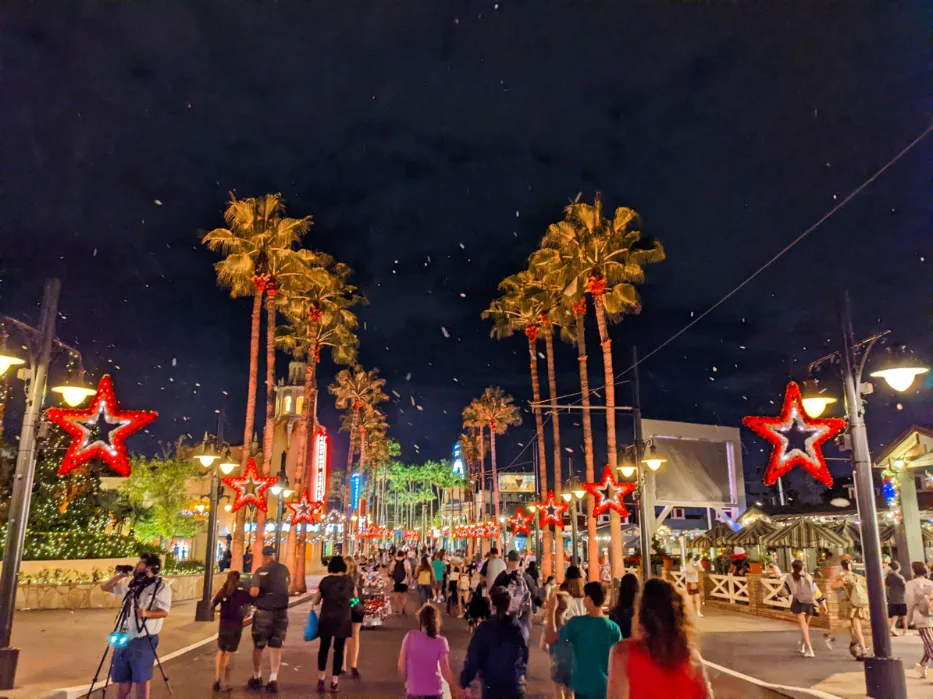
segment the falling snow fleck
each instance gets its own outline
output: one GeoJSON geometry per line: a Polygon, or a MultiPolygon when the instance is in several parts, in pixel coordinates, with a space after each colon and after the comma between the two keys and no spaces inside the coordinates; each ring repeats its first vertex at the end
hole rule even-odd
{"type": "Polygon", "coordinates": [[[423,411],[423,407],[421,405],[417,405],[416,407],[418,411],[423,411]]]}
{"type": "Polygon", "coordinates": [[[441,331],[443,335],[445,338],[449,338],[450,336],[449,332],[447,331],[446,327],[442,326],[441,327],[441,331]]]}
{"type": "Polygon", "coordinates": [[[173,358],[172,361],[172,365],[174,368],[177,364],[177,358],[173,358]]]}
{"type": "Polygon", "coordinates": [[[410,381],[411,377],[411,372],[408,372],[405,376],[405,381],[410,381]]]}
{"type": "Polygon", "coordinates": [[[718,372],[718,368],[715,366],[713,366],[712,369],[713,372],[718,372]]]}
{"type": "Polygon", "coordinates": [[[154,202],[157,206],[162,206],[162,201],[158,199],[155,199],[154,202]]]}
{"type": "Polygon", "coordinates": [[[538,355],[540,359],[546,359],[545,355],[543,353],[539,352],[538,351],[538,355]]]}
{"type": "Polygon", "coordinates": [[[461,249],[465,249],[465,247],[464,243],[460,242],[459,245],[459,246],[461,249]]]}
{"type": "Polygon", "coordinates": [[[897,403],[896,405],[896,409],[900,411],[901,410],[903,410],[903,406],[901,403],[897,403]]]}
{"type": "Polygon", "coordinates": [[[466,298],[467,295],[466,294],[461,292],[460,295],[461,298],[466,298]]]}

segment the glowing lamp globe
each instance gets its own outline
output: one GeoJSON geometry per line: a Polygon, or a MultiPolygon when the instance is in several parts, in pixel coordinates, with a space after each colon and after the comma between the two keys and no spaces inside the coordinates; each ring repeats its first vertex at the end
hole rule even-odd
{"type": "Polygon", "coordinates": [[[526,509],[530,512],[534,513],[537,509],[536,505],[532,504],[526,504],[526,509]]]}
{"type": "Polygon", "coordinates": [[[657,471],[665,461],[667,460],[657,454],[655,447],[653,445],[649,447],[645,457],[641,461],[646,464],[650,470],[657,471]]]}
{"type": "Polygon", "coordinates": [[[52,392],[60,394],[65,403],[71,407],[77,407],[83,403],[87,398],[96,394],[96,389],[85,385],[71,383],[70,381],[66,381],[66,383],[56,386],[51,389],[52,392]]]}
{"type": "Polygon", "coordinates": [[[561,493],[561,498],[566,502],[570,502],[573,496],[574,495],[570,492],[563,492],[565,493],[561,493]]]}
{"type": "Polygon", "coordinates": [[[19,358],[11,354],[6,350],[0,350],[0,376],[3,376],[7,370],[14,366],[19,366],[24,364],[25,360],[19,358]]]}
{"type": "Polygon", "coordinates": [[[220,456],[208,442],[208,435],[205,433],[202,445],[194,452],[193,457],[196,460],[205,468],[209,468],[220,456]]]}
{"type": "Polygon", "coordinates": [[[277,483],[272,485],[269,489],[273,495],[278,496],[282,493],[283,489],[283,485],[281,483],[277,483]]]}
{"type": "Polygon", "coordinates": [[[929,369],[908,354],[905,348],[889,348],[888,354],[881,368],[869,374],[873,377],[883,378],[893,390],[903,392],[909,389],[917,376],[928,373],[929,369]]]}
{"type": "Polygon", "coordinates": [[[636,471],[636,467],[630,463],[622,465],[619,469],[623,477],[628,478],[632,477],[636,471]]]}
{"type": "Polygon", "coordinates": [[[583,489],[578,487],[572,491],[574,496],[578,499],[582,499],[586,494],[586,491],[583,489]]]}
{"type": "Polygon", "coordinates": [[[811,379],[803,382],[802,399],[803,408],[806,414],[811,417],[818,417],[823,414],[827,406],[837,402],[837,399],[819,390],[817,379],[811,379]]]}
{"type": "Polygon", "coordinates": [[[228,503],[224,507],[225,512],[229,512],[228,513],[232,511],[232,505],[228,503]]]}
{"type": "Polygon", "coordinates": [[[219,469],[224,475],[228,475],[234,471],[238,466],[238,465],[229,458],[229,454],[227,457],[223,459],[219,465],[219,469]]]}

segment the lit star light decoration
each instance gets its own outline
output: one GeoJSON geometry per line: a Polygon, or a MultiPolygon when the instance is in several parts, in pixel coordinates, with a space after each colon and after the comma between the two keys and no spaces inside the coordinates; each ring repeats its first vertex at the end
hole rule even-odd
{"type": "Polygon", "coordinates": [[[266,492],[272,485],[278,481],[278,476],[259,476],[254,458],[250,458],[243,476],[229,476],[222,479],[223,483],[237,492],[231,511],[235,512],[247,504],[252,504],[264,512],[267,512],[267,497],[266,492]]]}
{"type": "Polygon", "coordinates": [[[513,529],[513,533],[516,537],[520,534],[530,534],[529,524],[533,519],[533,515],[527,515],[522,512],[521,508],[518,508],[514,517],[510,518],[509,521],[513,529]]]}
{"type": "Polygon", "coordinates": [[[323,507],[323,503],[316,501],[310,501],[307,489],[302,491],[299,500],[285,503],[292,512],[291,526],[293,527],[302,522],[309,524],[314,524],[318,522],[322,513],[323,507]]]}
{"type": "Polygon", "coordinates": [[[559,503],[555,502],[555,496],[553,490],[549,490],[547,498],[544,503],[537,503],[537,507],[541,513],[541,526],[546,527],[550,524],[560,527],[563,527],[562,515],[570,507],[569,503],[559,503]]]}
{"type": "Polygon", "coordinates": [[[812,418],[807,415],[803,407],[800,389],[794,381],[787,386],[781,414],[777,417],[750,416],[743,419],[743,424],[757,434],[771,443],[773,447],[763,481],[765,485],[771,486],[795,466],[801,466],[818,481],[829,487],[834,483],[822,452],[822,446],[845,428],[846,422],[840,418],[812,418]],[[807,435],[803,450],[790,447],[788,433],[794,430],[807,435]]]}
{"type": "Polygon", "coordinates": [[[629,482],[618,483],[612,475],[611,467],[606,465],[601,481],[592,483],[584,483],[582,488],[595,497],[594,514],[598,516],[611,509],[619,513],[621,517],[628,517],[628,511],[623,501],[623,497],[633,492],[636,488],[636,484],[629,482]]]}
{"type": "Polygon", "coordinates": [[[112,379],[108,374],[101,378],[95,397],[88,409],[49,408],[46,414],[48,419],[62,428],[73,440],[66,453],[57,474],[62,476],[97,457],[123,477],[130,476],[130,467],[126,452],[125,439],[153,422],[159,414],[154,411],[121,411],[115,395],[112,379]]]}

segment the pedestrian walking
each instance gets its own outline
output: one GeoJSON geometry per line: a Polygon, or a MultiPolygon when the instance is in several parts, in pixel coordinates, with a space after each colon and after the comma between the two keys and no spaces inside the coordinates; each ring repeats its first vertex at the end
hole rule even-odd
{"type": "Polygon", "coordinates": [[[472,594],[467,610],[467,619],[470,632],[472,634],[480,623],[489,617],[491,613],[491,607],[489,598],[485,595],[485,582],[480,582],[475,590],[472,594]]]}
{"type": "Polygon", "coordinates": [[[908,607],[908,619],[917,630],[921,638],[924,650],[921,660],[916,666],[917,673],[921,679],[927,679],[927,664],[933,660],[933,582],[929,578],[929,571],[924,562],[916,561],[911,563],[912,572],[914,577],[906,584],[905,593],[906,606],[908,607]]]}
{"type": "Polygon", "coordinates": [[[505,562],[499,557],[499,550],[495,547],[491,547],[488,558],[484,565],[485,569],[483,572],[486,585],[487,595],[495,586],[495,582],[498,577],[506,568],[505,562]]]}
{"type": "Polygon", "coordinates": [[[275,560],[275,549],[271,546],[265,546],[261,551],[263,564],[254,573],[251,580],[250,596],[254,599],[254,610],[252,626],[252,638],[254,647],[252,655],[253,669],[253,677],[247,682],[247,688],[254,691],[262,688],[262,660],[265,650],[268,646],[270,670],[269,680],[265,688],[268,693],[278,692],[277,676],[281,666],[282,654],[282,645],[286,636],[288,624],[287,612],[289,595],[290,575],[287,567],[275,560]]]}
{"type": "Polygon", "coordinates": [[[230,571],[222,587],[213,598],[212,605],[215,609],[220,604],[220,611],[218,637],[218,649],[215,661],[215,677],[213,687],[213,692],[224,692],[231,691],[230,677],[233,667],[233,663],[242,635],[244,622],[251,599],[249,592],[239,586],[241,576],[239,571],[230,571]]]}
{"type": "Polygon", "coordinates": [[[422,556],[420,564],[416,573],[419,605],[423,605],[432,599],[435,578],[434,575],[434,570],[432,566],[428,561],[427,556],[422,556]]]}
{"type": "Polygon", "coordinates": [[[482,682],[482,699],[520,699],[524,697],[529,650],[520,625],[513,615],[507,613],[512,600],[507,589],[499,587],[489,593],[489,601],[496,612],[476,628],[469,643],[463,669],[459,679],[460,687],[466,690],[478,675],[482,682]]]}
{"type": "Polygon", "coordinates": [[[493,587],[504,587],[509,591],[511,599],[511,605],[508,612],[516,618],[522,627],[525,640],[529,642],[533,610],[533,606],[531,592],[524,574],[520,567],[520,556],[518,552],[513,550],[507,554],[507,568],[494,581],[493,587]]]}
{"type": "Polygon", "coordinates": [[[464,567],[461,571],[457,582],[458,590],[458,613],[461,618],[465,615],[467,606],[469,604],[471,593],[471,577],[468,570],[464,567]]]}
{"type": "Polygon", "coordinates": [[[440,550],[435,554],[431,564],[434,574],[433,586],[434,602],[439,603],[443,602],[445,592],[444,587],[444,579],[446,575],[447,564],[444,560],[444,551],[440,550]]]}
{"type": "Polygon", "coordinates": [[[459,582],[461,575],[461,570],[459,562],[454,561],[450,564],[447,576],[448,583],[446,607],[448,615],[452,615],[452,610],[456,609],[458,616],[460,612],[459,582]]]}
{"type": "Polygon", "coordinates": [[[403,640],[398,660],[398,669],[405,681],[406,694],[409,699],[441,699],[443,692],[443,680],[447,682],[454,698],[461,696],[460,689],[453,676],[449,663],[449,645],[447,639],[440,635],[441,615],[435,606],[426,603],[418,612],[419,630],[408,632],[403,640]]]}
{"type": "Polygon", "coordinates": [[[907,608],[905,596],[907,583],[900,571],[900,564],[896,560],[890,564],[890,570],[884,578],[887,598],[891,636],[897,636],[897,621],[900,617],[905,635],[907,631],[907,608]]]}
{"type": "Polygon", "coordinates": [[[336,693],[339,686],[339,678],[342,673],[346,640],[352,636],[351,605],[355,589],[354,582],[347,574],[347,564],[341,556],[333,556],[328,564],[328,574],[321,581],[317,592],[312,600],[312,606],[321,604],[318,625],[318,636],[320,640],[318,655],[318,675],[317,692],[324,692],[328,654],[333,644],[333,658],[330,691],[336,693]]]}
{"type": "Polygon", "coordinates": [[[692,605],[694,613],[699,617],[703,616],[701,609],[702,603],[702,598],[700,593],[699,576],[701,568],[699,554],[694,554],[689,560],[683,569],[687,598],[688,602],[692,605]]]}
{"type": "MultiPolygon", "coordinates": [[[[584,601],[585,593],[585,581],[579,568],[575,566],[570,566],[566,572],[565,581],[561,584],[559,589],[566,592],[570,595],[570,599],[568,615],[572,617],[579,616],[585,616],[587,612],[584,601]]],[[[604,586],[604,599],[609,590],[604,586]]]]}
{"type": "Polygon", "coordinates": [[[362,600],[363,576],[354,557],[344,557],[347,567],[347,576],[353,581],[354,587],[353,596],[351,600],[351,637],[348,639],[344,661],[343,669],[346,673],[348,664],[352,679],[360,679],[360,674],[358,670],[358,662],[360,651],[361,630],[365,615],[365,608],[362,600]]]}
{"type": "Polygon", "coordinates": [[[810,618],[817,615],[817,604],[820,597],[820,591],[811,577],[803,572],[803,562],[796,559],[792,563],[792,572],[787,575],[784,580],[784,587],[786,591],[792,598],[790,610],[796,619],[800,630],[800,640],[797,647],[805,657],[815,657],[810,637],[809,628],[810,618]]]}
{"type": "Polygon", "coordinates": [[[609,654],[614,644],[621,640],[621,632],[617,624],[605,616],[602,611],[605,594],[602,584],[594,581],[584,585],[584,603],[587,615],[570,617],[564,626],[558,630],[556,620],[557,597],[553,596],[546,610],[545,641],[549,644],[561,642],[569,643],[573,651],[573,659],[570,681],[570,687],[576,699],[606,699],[609,654]]]}
{"type": "Polygon", "coordinates": [[[610,699],[712,699],[712,694],[700,655],[693,644],[692,626],[683,599],[671,583],[659,578],[652,578],[645,583],[639,603],[637,618],[638,629],[632,638],[616,644],[611,650],[606,697],[610,699]]]}
{"type": "Polygon", "coordinates": [[[632,636],[632,622],[635,612],[635,606],[639,588],[639,579],[634,575],[628,572],[620,580],[616,605],[610,610],[609,617],[619,626],[621,634],[623,640],[632,636]]]}
{"type": "Polygon", "coordinates": [[[403,550],[399,550],[396,555],[391,574],[393,585],[393,608],[397,614],[406,615],[407,600],[409,587],[408,583],[412,573],[406,552],[403,550]]]}
{"type": "MultiPolygon", "coordinates": [[[[569,642],[558,641],[551,644],[545,644],[548,649],[550,665],[550,677],[554,684],[555,696],[559,699],[564,699],[571,696],[570,683],[573,659],[573,650],[569,642]]],[[[555,626],[559,635],[560,630],[569,618],[567,614],[570,598],[569,594],[565,592],[556,592],[555,597],[555,626]]],[[[542,643],[544,643],[544,635],[542,635],[542,643]]]]}
{"type": "Polygon", "coordinates": [[[843,588],[845,595],[844,604],[841,605],[841,615],[848,622],[850,630],[850,643],[849,650],[855,659],[860,659],[868,654],[862,630],[862,621],[868,620],[868,599],[865,578],[852,570],[852,561],[845,557],[841,562],[843,573],[839,578],[831,583],[831,587],[836,589],[843,588]]]}

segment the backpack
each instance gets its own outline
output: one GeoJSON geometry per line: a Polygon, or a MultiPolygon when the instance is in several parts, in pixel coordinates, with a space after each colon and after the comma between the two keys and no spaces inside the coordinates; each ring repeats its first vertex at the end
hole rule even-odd
{"type": "Polygon", "coordinates": [[[508,613],[520,618],[525,611],[530,597],[530,592],[526,582],[520,570],[509,573],[506,588],[509,592],[511,597],[508,613]]]}
{"type": "Polygon", "coordinates": [[[400,584],[404,584],[407,578],[407,574],[405,570],[404,560],[397,560],[393,572],[393,579],[395,583],[400,584]]]}
{"type": "Polygon", "coordinates": [[[868,606],[868,602],[867,591],[865,585],[865,580],[862,576],[852,575],[852,583],[848,595],[850,604],[854,607],[859,608],[863,608],[868,606]]]}

